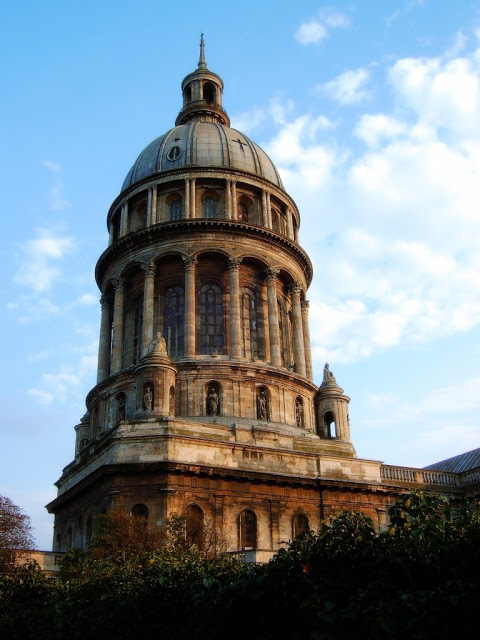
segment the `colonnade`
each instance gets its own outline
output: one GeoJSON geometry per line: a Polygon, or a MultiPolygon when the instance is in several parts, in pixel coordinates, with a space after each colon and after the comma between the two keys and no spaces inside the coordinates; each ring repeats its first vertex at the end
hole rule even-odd
{"type": "MultiPolygon", "coordinates": [[[[125,282],[120,278],[113,281],[114,293],[112,310],[105,296],[101,297],[101,321],[98,362],[97,382],[112,374],[122,371],[122,364],[124,333],[124,314],[125,282]]],[[[291,299],[294,370],[301,376],[313,379],[312,362],[308,321],[308,302],[301,300],[302,289],[296,282],[288,286],[291,299]]],[[[196,340],[196,258],[184,258],[184,358],[194,358],[198,352],[196,340]]],[[[268,331],[265,337],[269,347],[271,366],[282,367],[282,346],[277,299],[277,280],[280,269],[270,268],[264,272],[267,291],[267,316],[266,323],[268,331]]],[[[230,356],[235,359],[241,358],[242,350],[242,331],[241,292],[239,273],[241,260],[236,258],[228,261],[230,304],[230,356]]],[[[144,279],[142,341],[144,355],[153,338],[154,334],[154,284],[156,269],[153,263],[143,265],[144,279]]]]}
{"type": "MultiPolygon", "coordinates": [[[[196,186],[197,178],[184,178],[184,218],[191,219],[202,217],[202,212],[197,210],[196,186]]],[[[224,182],[225,209],[223,217],[230,220],[238,220],[238,205],[237,180],[227,178],[224,182]]],[[[157,185],[147,188],[147,204],[146,225],[150,226],[162,221],[157,218],[157,185]]],[[[264,189],[261,192],[261,224],[268,229],[273,229],[271,195],[268,190],[264,189]]],[[[298,243],[298,226],[294,222],[294,215],[291,209],[287,206],[282,210],[285,218],[283,234],[298,243]]],[[[129,217],[130,213],[128,200],[124,200],[120,208],[119,238],[127,235],[129,231],[129,217]]],[[[110,245],[113,241],[113,224],[110,235],[110,245]]]]}

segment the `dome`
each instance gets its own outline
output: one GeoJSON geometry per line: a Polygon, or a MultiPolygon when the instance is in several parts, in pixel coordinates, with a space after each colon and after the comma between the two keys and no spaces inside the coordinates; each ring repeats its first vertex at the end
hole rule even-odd
{"type": "Polygon", "coordinates": [[[127,175],[122,187],[122,191],[139,181],[156,173],[186,167],[213,167],[239,170],[260,176],[272,182],[283,189],[283,185],[277,169],[264,151],[241,132],[217,122],[203,122],[194,121],[175,127],[156,139],[143,150],[127,175]]]}

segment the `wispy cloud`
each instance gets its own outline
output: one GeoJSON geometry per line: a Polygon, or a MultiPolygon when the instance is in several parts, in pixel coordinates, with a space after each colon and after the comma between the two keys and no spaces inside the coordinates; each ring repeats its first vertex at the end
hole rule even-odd
{"type": "Polygon", "coordinates": [[[295,37],[298,42],[303,45],[313,44],[318,45],[329,36],[329,31],[332,29],[349,27],[350,23],[348,17],[343,14],[336,12],[331,12],[327,10],[322,10],[317,17],[313,17],[300,25],[295,33],[295,37]]]}
{"type": "Polygon", "coordinates": [[[15,282],[36,292],[42,292],[50,288],[55,280],[60,276],[61,272],[58,264],[72,249],[74,245],[73,239],[68,236],[63,236],[47,229],[38,229],[35,237],[28,240],[20,246],[20,265],[14,277],[15,282]]]}
{"type": "Polygon", "coordinates": [[[44,161],[44,165],[53,177],[53,184],[49,190],[50,202],[50,208],[54,210],[63,210],[69,207],[70,205],[69,201],[64,198],[63,193],[63,182],[61,178],[62,167],[58,164],[49,160],[44,161]]]}
{"type": "Polygon", "coordinates": [[[367,69],[361,68],[356,70],[349,70],[345,72],[328,82],[318,85],[315,90],[316,92],[324,95],[344,105],[349,105],[361,102],[369,96],[366,86],[369,79],[369,73],[367,69]]]}

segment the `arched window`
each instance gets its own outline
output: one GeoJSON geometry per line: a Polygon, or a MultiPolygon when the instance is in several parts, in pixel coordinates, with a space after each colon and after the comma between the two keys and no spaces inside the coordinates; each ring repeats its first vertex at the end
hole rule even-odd
{"type": "Polygon", "coordinates": [[[137,503],[132,507],[131,512],[132,517],[142,520],[147,520],[149,516],[149,512],[147,507],[145,504],[141,503],[137,503]]]}
{"type": "Polygon", "coordinates": [[[133,364],[137,364],[141,360],[142,341],[143,319],[143,299],[140,295],[135,301],[134,314],[134,324],[133,347],[133,364]]]}
{"type": "Polygon", "coordinates": [[[171,221],[178,220],[182,218],[183,214],[183,202],[179,197],[170,201],[169,208],[169,217],[171,221]]]}
{"type": "Polygon", "coordinates": [[[112,232],[113,242],[114,242],[119,239],[120,235],[120,211],[117,211],[114,216],[112,220],[112,232]]]}
{"type": "Polygon", "coordinates": [[[250,289],[245,288],[242,293],[242,297],[241,301],[242,305],[242,355],[247,358],[252,360],[259,357],[258,340],[257,300],[255,292],[250,289]]]}
{"type": "Polygon", "coordinates": [[[169,397],[169,415],[171,416],[175,416],[175,390],[174,386],[170,386],[169,397]]]}
{"type": "Polygon", "coordinates": [[[285,307],[285,302],[280,299],[277,300],[278,308],[279,334],[280,340],[281,358],[282,366],[286,367],[290,364],[288,344],[288,322],[287,315],[285,307]]]}
{"type": "Polygon", "coordinates": [[[185,539],[187,548],[190,548],[194,546],[201,550],[204,546],[205,539],[204,515],[202,510],[198,505],[193,504],[186,506],[185,513],[185,539]]]}
{"type": "Polygon", "coordinates": [[[116,420],[118,421],[125,420],[126,414],[126,396],[124,392],[119,392],[116,397],[116,420]]]}
{"type": "Polygon", "coordinates": [[[293,523],[293,537],[294,539],[303,534],[306,533],[310,530],[309,525],[308,518],[303,514],[298,514],[294,516],[293,523]]]}
{"type": "Polygon", "coordinates": [[[239,202],[237,208],[237,219],[242,222],[248,222],[249,216],[249,212],[248,205],[243,202],[239,202]]]}
{"type": "Polygon", "coordinates": [[[203,87],[203,97],[204,99],[209,105],[214,104],[215,100],[215,87],[212,83],[208,82],[206,82],[203,87]]]}
{"type": "Polygon", "coordinates": [[[240,549],[257,549],[257,519],[255,513],[251,510],[247,509],[242,511],[239,517],[239,527],[240,549]]]}
{"type": "Polygon", "coordinates": [[[279,212],[274,209],[271,209],[272,223],[272,229],[278,233],[282,233],[280,216],[279,212]]]}
{"type": "Polygon", "coordinates": [[[138,204],[129,215],[129,227],[130,233],[142,227],[146,226],[147,203],[145,201],[138,204]]]}
{"type": "Polygon", "coordinates": [[[184,290],[179,286],[171,286],[165,291],[164,300],[163,327],[163,336],[165,340],[168,354],[172,358],[182,357],[184,353],[184,290]]]}
{"type": "Polygon", "coordinates": [[[217,204],[216,200],[212,197],[205,197],[202,202],[203,217],[208,218],[217,218],[217,204]]]}
{"type": "Polygon", "coordinates": [[[200,330],[200,353],[214,355],[224,353],[224,321],[223,298],[222,290],[217,284],[209,283],[202,286],[200,290],[199,300],[200,330]]]}
{"type": "Polygon", "coordinates": [[[325,433],[328,438],[336,438],[336,429],[335,416],[333,412],[329,411],[324,414],[325,433]]]}

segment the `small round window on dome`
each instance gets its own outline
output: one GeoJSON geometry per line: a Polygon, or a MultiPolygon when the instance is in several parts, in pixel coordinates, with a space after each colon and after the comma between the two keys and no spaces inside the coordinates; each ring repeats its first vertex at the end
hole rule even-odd
{"type": "Polygon", "coordinates": [[[178,159],[181,154],[181,150],[179,146],[174,146],[169,149],[169,150],[167,154],[167,159],[171,161],[174,161],[178,159]]]}

